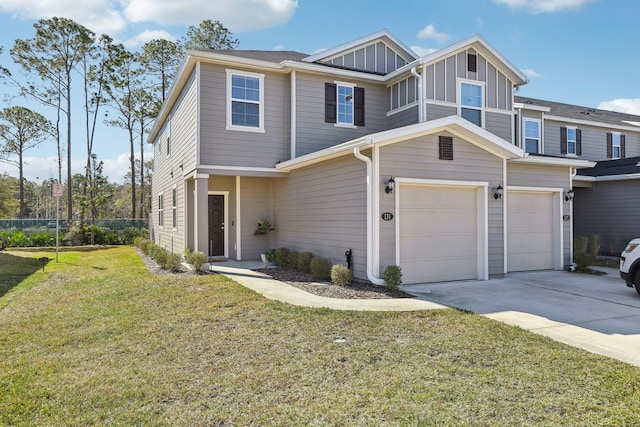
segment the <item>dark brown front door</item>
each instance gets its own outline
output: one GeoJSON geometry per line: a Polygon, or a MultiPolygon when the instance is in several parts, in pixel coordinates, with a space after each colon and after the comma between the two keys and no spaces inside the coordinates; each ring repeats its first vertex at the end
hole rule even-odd
{"type": "Polygon", "coordinates": [[[224,195],[209,195],[208,198],[209,244],[209,256],[224,256],[224,195]]]}

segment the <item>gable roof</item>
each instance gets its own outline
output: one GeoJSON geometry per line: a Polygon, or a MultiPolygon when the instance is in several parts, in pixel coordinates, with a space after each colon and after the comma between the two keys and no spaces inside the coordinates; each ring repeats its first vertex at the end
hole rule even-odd
{"type": "Polygon", "coordinates": [[[304,58],[308,57],[308,54],[295,51],[274,51],[252,50],[212,50],[207,51],[235,57],[275,63],[280,63],[284,61],[294,61],[299,62],[304,58]]]}
{"type": "Polygon", "coordinates": [[[524,109],[539,107],[544,107],[550,110],[546,114],[547,118],[555,116],[561,118],[566,118],[583,122],[598,124],[607,124],[632,128],[636,128],[640,132],[640,116],[636,115],[586,107],[538,99],[519,96],[515,96],[515,103],[521,103],[524,109]]]}
{"type": "Polygon", "coordinates": [[[640,174],[640,157],[630,157],[630,158],[602,161],[597,162],[595,167],[580,169],[578,170],[577,174],[581,176],[597,177],[610,176],[633,175],[640,174]]]}

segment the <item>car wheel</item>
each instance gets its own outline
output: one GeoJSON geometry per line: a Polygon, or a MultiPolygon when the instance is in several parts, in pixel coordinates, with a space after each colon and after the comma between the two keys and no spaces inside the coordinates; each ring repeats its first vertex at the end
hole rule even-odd
{"type": "Polygon", "coordinates": [[[634,279],[634,283],[636,291],[640,296],[640,269],[637,269],[635,273],[634,279]]]}

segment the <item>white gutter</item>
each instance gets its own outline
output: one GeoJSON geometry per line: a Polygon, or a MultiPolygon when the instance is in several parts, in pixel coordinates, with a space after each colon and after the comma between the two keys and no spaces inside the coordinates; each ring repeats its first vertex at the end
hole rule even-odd
{"type": "MultiPolygon", "coordinates": [[[[367,265],[366,267],[367,277],[370,282],[376,285],[384,285],[384,280],[374,275],[373,270],[373,230],[372,181],[372,160],[360,153],[360,147],[356,146],[353,150],[354,156],[361,161],[365,162],[367,170],[366,179],[367,177],[367,222],[366,220],[367,228],[367,265]]],[[[373,142],[369,139],[369,145],[373,142]]]]}
{"type": "Polygon", "coordinates": [[[291,121],[290,126],[291,130],[290,143],[290,159],[296,158],[296,133],[297,135],[296,126],[297,117],[296,112],[297,108],[296,97],[296,77],[297,73],[294,69],[291,73],[291,121]]]}
{"type": "Polygon", "coordinates": [[[424,107],[424,103],[422,87],[422,76],[416,72],[416,67],[411,68],[411,73],[417,80],[417,84],[419,100],[418,110],[419,118],[419,122],[421,122],[425,121],[424,118],[424,112],[423,114],[424,107]]]}

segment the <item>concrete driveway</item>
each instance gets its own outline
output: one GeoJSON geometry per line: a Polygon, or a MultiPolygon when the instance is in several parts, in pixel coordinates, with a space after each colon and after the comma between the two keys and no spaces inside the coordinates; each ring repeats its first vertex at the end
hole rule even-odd
{"type": "Polygon", "coordinates": [[[403,290],[421,299],[474,312],[595,353],[611,357],[640,367],[640,297],[633,288],[627,288],[615,269],[597,268],[609,274],[601,276],[555,271],[544,271],[517,273],[510,273],[503,278],[484,281],[468,281],[410,285],[403,285],[403,290]]]}

